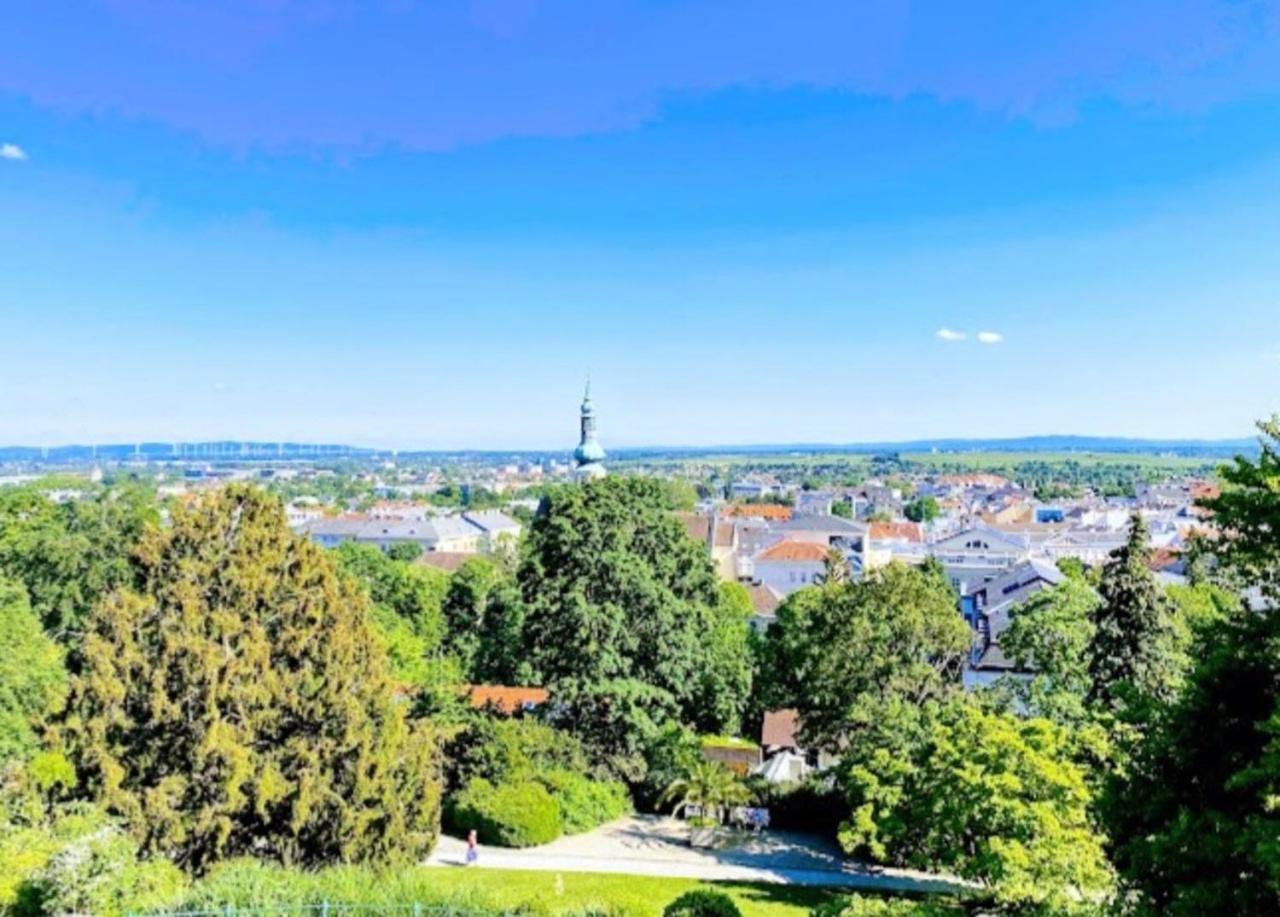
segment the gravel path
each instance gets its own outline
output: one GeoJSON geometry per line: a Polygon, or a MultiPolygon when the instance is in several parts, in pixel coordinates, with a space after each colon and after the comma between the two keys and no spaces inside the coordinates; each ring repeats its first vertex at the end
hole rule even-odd
{"type": "MultiPolygon", "coordinates": [[[[652,816],[631,816],[611,823],[586,834],[562,838],[542,846],[517,850],[481,847],[478,866],[483,868],[652,875],[720,881],[739,881],[826,886],[873,890],[923,893],[949,891],[963,886],[959,881],[925,873],[874,867],[844,859],[835,845],[815,836],[776,831],[736,836],[722,848],[711,850],[694,849],[687,844],[687,829],[675,819],[652,816]]],[[[460,866],[464,864],[465,842],[444,836],[426,863],[432,866],[460,866]]]]}

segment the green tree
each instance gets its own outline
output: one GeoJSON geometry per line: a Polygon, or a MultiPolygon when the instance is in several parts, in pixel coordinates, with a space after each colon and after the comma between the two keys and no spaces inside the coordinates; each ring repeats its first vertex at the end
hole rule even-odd
{"type": "Polygon", "coordinates": [[[936,519],[940,514],[940,507],[936,499],[929,494],[909,502],[904,508],[904,515],[908,520],[919,523],[929,523],[936,519]]]}
{"type": "Polygon", "coordinates": [[[1090,812],[1092,795],[1082,769],[1071,761],[1071,741],[1065,730],[1042,718],[1026,719],[986,708],[974,697],[957,692],[931,708],[919,740],[902,747],[887,728],[877,729],[878,737],[856,749],[839,771],[854,814],[840,831],[841,844],[848,852],[924,869],[943,870],[982,883],[1000,908],[1023,912],[1097,914],[1112,891],[1113,877],[1090,812]]]}
{"type": "Polygon", "coordinates": [[[893,563],[853,583],[833,584],[795,594],[779,609],[778,620],[769,632],[769,656],[783,686],[772,700],[798,708],[806,741],[813,746],[835,751],[855,741],[857,733],[879,721],[889,707],[915,708],[957,684],[971,638],[947,581],[935,571],[893,563]]]}
{"type": "Polygon", "coordinates": [[[24,586],[0,576],[0,682],[0,762],[13,757],[27,758],[37,750],[39,728],[63,707],[67,687],[67,674],[63,664],[63,649],[43,633],[38,619],[29,606],[24,586]]]}
{"type": "Polygon", "coordinates": [[[530,664],[556,695],[565,724],[614,760],[634,759],[636,735],[618,745],[617,725],[628,718],[640,730],[675,711],[684,722],[697,722],[706,715],[699,705],[701,678],[716,647],[715,612],[719,602],[714,573],[704,547],[689,538],[667,506],[665,489],[659,480],[631,477],[609,477],[549,492],[527,534],[517,575],[528,610],[525,645],[530,664]],[[592,737],[584,732],[590,723],[602,729],[592,737]]]}
{"type": "Polygon", "coordinates": [[[736,734],[740,727],[743,714],[752,689],[753,668],[752,663],[750,619],[755,613],[749,594],[742,584],[725,582],[718,585],[718,600],[710,609],[710,629],[706,636],[706,660],[699,675],[698,696],[693,705],[700,712],[691,725],[703,732],[736,734]]]}
{"type": "Polygon", "coordinates": [[[836,499],[831,506],[831,514],[834,516],[847,519],[853,519],[853,509],[852,504],[845,500],[841,499],[836,499]]]}
{"type": "Polygon", "coordinates": [[[85,498],[56,504],[33,488],[0,488],[0,571],[24,583],[32,607],[47,632],[67,646],[77,644],[84,619],[101,596],[132,582],[131,552],[148,525],[158,521],[158,508],[149,493],[137,487],[121,487],[94,493],[85,498]]]}
{"type": "Polygon", "coordinates": [[[1035,594],[1013,612],[1009,626],[1001,636],[1000,643],[1005,655],[1020,668],[1034,673],[1030,681],[1016,681],[1013,686],[1014,691],[1030,715],[1045,717],[1061,725],[1079,725],[1087,719],[1085,699],[1091,685],[1087,664],[1087,651],[1093,640],[1095,629],[1093,618],[1100,603],[1099,595],[1081,578],[1069,577],[1058,585],[1035,594]]]}
{"type": "Polygon", "coordinates": [[[438,831],[439,799],[436,746],[431,735],[408,724],[393,695],[382,646],[367,625],[367,599],[350,579],[339,576],[325,551],[288,530],[280,502],[251,487],[236,485],[220,490],[189,508],[176,508],[169,528],[149,530],[137,549],[138,588],[119,591],[98,604],[87,621],[82,671],[73,677],[63,737],[87,789],[112,813],[120,816],[146,853],[159,853],[196,872],[224,857],[245,853],[305,865],[327,862],[416,858],[430,848],[438,831]]]}
{"type": "Polygon", "coordinates": [[[1202,631],[1190,626],[1201,652],[1180,699],[1143,739],[1107,808],[1117,863],[1141,914],[1275,914],[1280,908],[1280,737],[1280,615],[1274,611],[1280,595],[1280,553],[1275,534],[1280,528],[1280,432],[1275,418],[1261,425],[1264,435],[1257,461],[1241,458],[1222,472],[1226,483],[1220,497],[1205,502],[1223,536],[1202,548],[1212,553],[1217,578],[1231,587],[1258,586],[1270,603],[1255,612],[1228,604],[1211,612],[1202,631]]]}
{"type": "Polygon", "coordinates": [[[1139,715],[1144,703],[1167,703],[1174,698],[1185,670],[1185,657],[1178,650],[1175,610],[1147,565],[1149,529],[1139,515],[1133,516],[1127,543],[1115,551],[1104,565],[1098,589],[1101,600],[1093,615],[1094,631],[1086,656],[1090,684],[1086,700],[1129,719],[1139,715]]]}

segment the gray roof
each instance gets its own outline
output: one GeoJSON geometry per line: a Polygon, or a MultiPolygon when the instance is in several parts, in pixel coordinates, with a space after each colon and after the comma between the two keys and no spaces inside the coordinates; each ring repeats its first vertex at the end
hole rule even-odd
{"type": "Polygon", "coordinates": [[[798,515],[786,522],[773,527],[774,530],[784,532],[818,532],[838,536],[859,536],[867,534],[868,528],[867,524],[833,516],[798,515]]]}
{"type": "Polygon", "coordinates": [[[475,526],[487,532],[498,532],[518,530],[521,526],[518,522],[500,511],[494,510],[477,512],[468,512],[463,514],[463,518],[475,526]]]}

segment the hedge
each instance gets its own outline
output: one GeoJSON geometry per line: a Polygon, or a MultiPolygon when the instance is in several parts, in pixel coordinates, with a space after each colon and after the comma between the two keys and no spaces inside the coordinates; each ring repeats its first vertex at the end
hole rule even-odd
{"type": "Polygon", "coordinates": [[[469,782],[453,799],[448,808],[450,828],[459,835],[475,829],[481,843],[506,847],[527,847],[550,842],[562,834],[564,826],[560,803],[539,783],[532,781],[513,782],[496,786],[480,777],[469,782]]]}

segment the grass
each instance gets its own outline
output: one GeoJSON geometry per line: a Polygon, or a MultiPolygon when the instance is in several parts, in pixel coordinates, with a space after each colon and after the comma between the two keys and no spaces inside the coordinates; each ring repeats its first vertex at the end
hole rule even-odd
{"type": "Polygon", "coordinates": [[[333,867],[312,872],[240,859],[221,864],[173,903],[173,911],[280,910],[322,904],[404,909],[415,904],[462,914],[493,914],[517,912],[537,917],[598,911],[612,915],[659,915],[666,904],[693,888],[716,888],[730,895],[745,915],[773,915],[797,917],[843,894],[836,890],[811,887],[733,882],[706,883],[691,879],[613,874],[412,866],[380,872],[357,866],[333,867]]]}
{"type": "Polygon", "coordinates": [[[807,915],[811,909],[838,896],[837,891],[811,887],[744,883],[711,883],[688,879],[630,875],[481,869],[433,868],[433,884],[468,899],[491,900],[498,907],[512,907],[527,903],[547,913],[578,912],[596,905],[606,905],[611,912],[639,915],[659,915],[665,905],[683,893],[695,888],[714,888],[730,895],[745,915],[807,915]]]}

